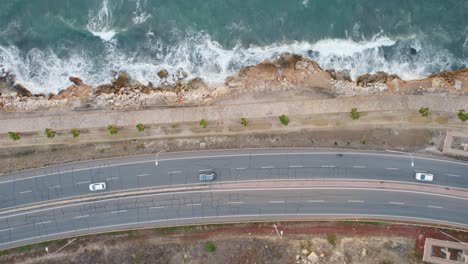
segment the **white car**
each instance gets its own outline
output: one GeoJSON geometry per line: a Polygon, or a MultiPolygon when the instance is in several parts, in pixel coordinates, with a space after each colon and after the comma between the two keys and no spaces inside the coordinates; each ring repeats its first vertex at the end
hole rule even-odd
{"type": "Polygon", "coordinates": [[[98,183],[93,183],[89,185],[90,192],[91,191],[98,191],[105,190],[106,188],[106,184],[105,182],[102,182],[98,183]]]}
{"type": "Polygon", "coordinates": [[[427,181],[432,182],[434,177],[434,175],[433,174],[425,173],[416,173],[415,175],[415,179],[419,181],[427,181]]]}

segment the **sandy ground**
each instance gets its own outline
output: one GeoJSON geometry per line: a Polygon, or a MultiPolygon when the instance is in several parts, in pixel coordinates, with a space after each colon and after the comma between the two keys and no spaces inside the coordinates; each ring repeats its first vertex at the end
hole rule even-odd
{"type": "Polygon", "coordinates": [[[31,264],[48,263],[192,263],[359,263],[421,263],[424,242],[427,237],[450,240],[441,230],[463,241],[468,241],[468,233],[427,227],[379,222],[360,222],[346,221],[333,223],[314,222],[244,224],[234,225],[200,226],[172,228],[152,229],[79,237],[57,253],[47,255],[44,249],[47,245],[49,252],[55,252],[73,238],[44,243],[3,252],[0,258],[0,263],[27,263],[31,264]],[[204,247],[209,240],[215,247],[214,252],[208,252],[204,247]],[[279,238],[273,224],[276,224],[279,232],[283,231],[283,237],[279,238]]]}

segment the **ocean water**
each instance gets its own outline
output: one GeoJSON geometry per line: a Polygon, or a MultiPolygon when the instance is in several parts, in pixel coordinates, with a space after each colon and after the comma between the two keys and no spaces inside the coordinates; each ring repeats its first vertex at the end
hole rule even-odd
{"type": "Polygon", "coordinates": [[[234,73],[244,66],[256,64],[264,60],[273,58],[283,52],[293,52],[316,60],[322,68],[349,69],[354,78],[361,74],[383,70],[408,80],[424,77],[431,73],[468,67],[468,0],[244,0],[0,0],[0,67],[14,72],[18,81],[34,92],[56,92],[69,86],[68,76],[76,76],[93,85],[109,82],[115,72],[124,71],[143,83],[160,81],[155,72],[164,68],[174,75],[181,67],[192,77],[198,76],[210,83],[222,83],[226,76],[234,73]]]}

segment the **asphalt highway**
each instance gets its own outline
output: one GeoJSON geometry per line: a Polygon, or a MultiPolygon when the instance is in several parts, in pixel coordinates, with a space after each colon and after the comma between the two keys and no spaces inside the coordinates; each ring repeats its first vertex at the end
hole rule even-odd
{"type": "Polygon", "coordinates": [[[31,170],[2,176],[0,178],[0,209],[12,208],[29,204],[85,195],[100,195],[89,190],[89,184],[96,182],[107,182],[107,192],[114,192],[151,187],[199,183],[198,176],[200,172],[214,171],[218,175],[216,182],[279,179],[357,179],[387,181],[415,182],[414,177],[415,172],[428,172],[435,175],[435,180],[431,184],[468,189],[468,163],[450,160],[386,152],[368,152],[295,149],[288,150],[268,149],[270,150],[207,151],[183,153],[163,153],[159,155],[158,166],[155,165],[155,156],[140,156],[76,163],[31,170]]]}
{"type": "Polygon", "coordinates": [[[143,195],[50,207],[0,217],[0,249],[66,236],[139,227],[216,222],[228,222],[244,220],[312,219],[325,216],[364,216],[381,218],[394,217],[412,220],[452,223],[468,227],[468,199],[443,195],[395,190],[330,188],[275,189],[251,189],[194,191],[160,194],[143,195]]]}

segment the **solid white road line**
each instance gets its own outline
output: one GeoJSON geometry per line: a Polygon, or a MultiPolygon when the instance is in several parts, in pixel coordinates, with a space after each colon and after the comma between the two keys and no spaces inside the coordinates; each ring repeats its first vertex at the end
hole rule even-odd
{"type": "Polygon", "coordinates": [[[201,169],[203,170],[199,170],[199,172],[210,172],[214,170],[211,169],[201,169]]]}
{"type": "Polygon", "coordinates": [[[43,221],[45,222],[40,222],[36,223],[36,225],[47,224],[47,223],[51,223],[51,221],[43,221]]]}
{"type": "Polygon", "coordinates": [[[112,214],[119,213],[127,212],[127,210],[120,210],[118,211],[113,211],[111,212],[112,214]]]}
{"type": "Polygon", "coordinates": [[[55,186],[50,186],[49,189],[58,188],[62,187],[60,186],[62,185],[57,185],[55,186]]]}
{"type": "Polygon", "coordinates": [[[168,172],[168,174],[177,174],[182,172],[180,171],[172,171],[168,172]]]}
{"type": "Polygon", "coordinates": [[[387,170],[399,170],[399,168],[384,168],[387,170]]]}
{"type": "Polygon", "coordinates": [[[334,165],[321,165],[322,168],[333,168],[337,166],[334,165]]]}
{"type": "Polygon", "coordinates": [[[284,203],[284,201],[269,201],[269,203],[284,203]]]}
{"type": "Polygon", "coordinates": [[[355,165],[357,166],[353,166],[353,168],[366,168],[366,166],[365,166],[355,165]]]}
{"type": "Polygon", "coordinates": [[[135,176],[139,177],[143,177],[151,175],[149,174],[140,174],[135,176]]]}
{"type": "Polygon", "coordinates": [[[236,170],[245,170],[247,168],[236,168],[236,170]]]}
{"type": "Polygon", "coordinates": [[[24,191],[18,192],[21,194],[30,193],[33,191],[31,190],[26,190],[28,191],[24,191]]]}
{"type": "Polygon", "coordinates": [[[292,168],[301,168],[304,166],[300,165],[290,165],[287,167],[292,168]]]}
{"type": "Polygon", "coordinates": [[[0,232],[3,232],[8,231],[14,229],[12,228],[8,228],[6,229],[1,229],[0,232]]]}
{"type": "Polygon", "coordinates": [[[431,208],[443,209],[445,207],[435,206],[429,205],[426,207],[431,208]]]}
{"type": "Polygon", "coordinates": [[[233,202],[228,202],[228,204],[244,204],[244,202],[238,201],[231,201],[233,202]]]}
{"type": "Polygon", "coordinates": [[[263,166],[260,168],[265,169],[271,169],[275,167],[273,166],[263,166]]]}
{"type": "Polygon", "coordinates": [[[113,177],[109,178],[106,178],[106,180],[116,180],[120,178],[118,177],[113,177]]]}
{"type": "Polygon", "coordinates": [[[157,206],[153,207],[148,208],[150,209],[162,209],[167,207],[164,206],[157,206]]]}
{"type": "Polygon", "coordinates": [[[349,200],[346,202],[351,203],[363,203],[366,201],[360,200],[349,200]]]}
{"type": "Polygon", "coordinates": [[[322,203],[325,201],[323,200],[310,200],[306,202],[310,203],[322,203]]]}
{"type": "Polygon", "coordinates": [[[74,219],[86,218],[90,216],[88,215],[82,215],[74,217],[74,219]]]}
{"type": "Polygon", "coordinates": [[[413,170],[416,172],[423,172],[423,173],[427,171],[421,170],[413,170]]]}
{"type": "Polygon", "coordinates": [[[91,181],[83,181],[75,183],[78,185],[83,184],[91,183],[91,181]]]}
{"type": "Polygon", "coordinates": [[[446,174],[447,176],[456,177],[461,177],[461,175],[451,174],[446,174]]]}
{"type": "Polygon", "coordinates": [[[406,203],[400,202],[387,202],[390,204],[400,205],[404,205],[406,203]]]}
{"type": "Polygon", "coordinates": [[[200,206],[203,204],[198,203],[195,203],[191,204],[186,204],[186,206],[200,206]]]}

